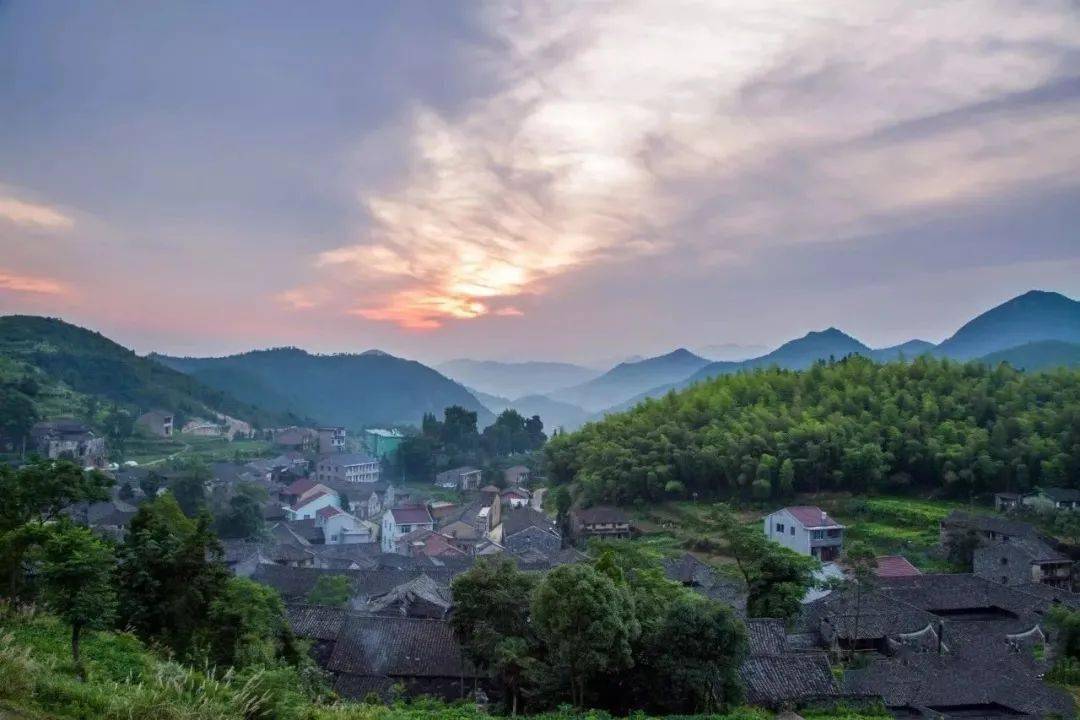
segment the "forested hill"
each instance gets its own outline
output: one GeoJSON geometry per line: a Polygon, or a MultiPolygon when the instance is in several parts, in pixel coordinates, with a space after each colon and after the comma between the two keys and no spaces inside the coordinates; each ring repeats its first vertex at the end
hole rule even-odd
{"type": "Polygon", "coordinates": [[[191,377],[135,353],[98,333],[52,318],[13,315],[0,317],[0,376],[5,388],[5,402],[27,401],[38,406],[37,416],[86,414],[85,403],[115,404],[136,412],[157,409],[169,410],[181,417],[206,416],[219,412],[260,425],[280,421],[282,417],[241,401],[226,392],[208,387],[191,377]],[[19,398],[7,396],[19,392],[19,398]]]}
{"type": "Polygon", "coordinates": [[[818,363],[805,372],[774,369],[720,376],[589,425],[577,432],[559,436],[548,442],[549,477],[557,483],[578,482],[588,500],[624,503],[693,495],[783,498],[797,491],[826,490],[876,491],[935,490],[958,499],[1005,488],[1016,491],[1039,485],[1080,486],[1080,370],[1064,370],[1027,374],[1004,365],[992,368],[980,363],[965,364],[923,356],[911,362],[879,363],[854,355],[833,364],[818,363]]]}
{"type": "Polygon", "coordinates": [[[402,423],[418,424],[425,413],[441,414],[446,407],[457,405],[476,412],[481,425],[489,424],[495,417],[466,388],[423,364],[378,352],[358,354],[314,355],[294,347],[257,351],[221,358],[180,358],[156,356],[160,361],[213,387],[229,389],[242,399],[279,412],[290,412],[313,418],[319,422],[358,428],[370,425],[402,423]]]}

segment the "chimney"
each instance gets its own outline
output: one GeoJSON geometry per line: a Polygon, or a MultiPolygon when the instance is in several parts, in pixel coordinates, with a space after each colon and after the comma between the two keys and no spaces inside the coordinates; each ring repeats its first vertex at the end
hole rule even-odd
{"type": "Polygon", "coordinates": [[[827,515],[825,511],[821,509],[821,523],[824,524],[827,522],[827,515]]]}

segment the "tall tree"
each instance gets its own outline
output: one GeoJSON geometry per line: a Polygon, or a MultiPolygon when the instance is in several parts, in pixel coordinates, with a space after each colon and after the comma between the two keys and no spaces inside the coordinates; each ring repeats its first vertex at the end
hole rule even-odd
{"type": "Polygon", "coordinates": [[[93,535],[89,529],[62,523],[53,528],[40,551],[40,576],[45,599],[50,609],[71,626],[71,647],[73,662],[80,678],[86,680],[80,653],[80,639],[84,628],[104,628],[111,622],[116,608],[116,596],[110,581],[115,561],[111,548],[93,535]]]}
{"type": "Polygon", "coordinates": [[[316,605],[322,605],[338,607],[343,607],[348,604],[352,591],[349,579],[343,575],[322,575],[316,581],[309,592],[307,598],[309,603],[316,605]]]}
{"type": "Polygon", "coordinates": [[[221,593],[229,574],[223,563],[220,544],[210,529],[210,518],[205,514],[194,520],[186,517],[173,497],[167,493],[141,506],[132,520],[127,536],[117,552],[119,561],[117,576],[120,616],[123,625],[132,626],[142,638],[161,640],[182,658],[189,656],[196,633],[205,627],[210,605],[221,593]]]}
{"type": "Polygon", "coordinates": [[[552,667],[569,685],[572,704],[583,707],[592,682],[599,676],[625,670],[633,665],[632,644],[640,632],[630,594],[606,575],[585,564],[562,565],[549,572],[534,591],[531,606],[532,619],[538,634],[545,644],[552,667]]]}

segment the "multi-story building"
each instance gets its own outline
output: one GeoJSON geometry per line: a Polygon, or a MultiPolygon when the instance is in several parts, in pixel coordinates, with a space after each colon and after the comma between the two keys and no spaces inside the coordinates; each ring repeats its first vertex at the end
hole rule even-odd
{"type": "Polygon", "coordinates": [[[405,535],[419,529],[434,530],[434,522],[426,506],[422,505],[387,509],[383,516],[381,535],[381,550],[386,553],[401,552],[400,547],[397,541],[405,535]]]}
{"type": "Polygon", "coordinates": [[[363,436],[363,441],[368,453],[381,460],[383,458],[395,452],[404,438],[400,431],[393,429],[372,428],[364,431],[363,436]]]}
{"type": "Polygon", "coordinates": [[[347,436],[345,427],[324,427],[318,429],[318,449],[320,454],[341,453],[345,452],[347,436]]]}
{"type": "Polygon", "coordinates": [[[834,561],[842,552],[845,527],[828,516],[826,512],[815,506],[795,506],[783,508],[768,515],[764,520],[764,532],[766,537],[800,554],[812,556],[824,562],[834,561]]]}
{"type": "Polygon", "coordinates": [[[321,482],[354,483],[375,483],[379,481],[381,471],[380,462],[376,459],[361,453],[330,453],[319,457],[316,467],[316,479],[321,482]]]}

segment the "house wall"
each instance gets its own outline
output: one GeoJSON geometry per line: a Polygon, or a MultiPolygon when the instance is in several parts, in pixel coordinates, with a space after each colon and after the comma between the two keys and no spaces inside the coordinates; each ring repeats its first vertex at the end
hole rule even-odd
{"type": "Polygon", "coordinates": [[[318,511],[326,507],[332,506],[340,508],[341,506],[339,497],[332,493],[328,493],[319,497],[296,509],[289,509],[286,511],[291,520],[313,519],[318,511]]]}
{"type": "Polygon", "coordinates": [[[811,555],[810,535],[803,525],[792,515],[784,509],[768,515],[764,521],[764,532],[766,537],[794,551],[804,555],[811,555]]]}
{"type": "Polygon", "coordinates": [[[1023,553],[1006,543],[994,543],[976,548],[974,555],[973,570],[975,575],[994,582],[1009,585],[1019,585],[1033,582],[1032,565],[1029,558],[1023,553]]]}

